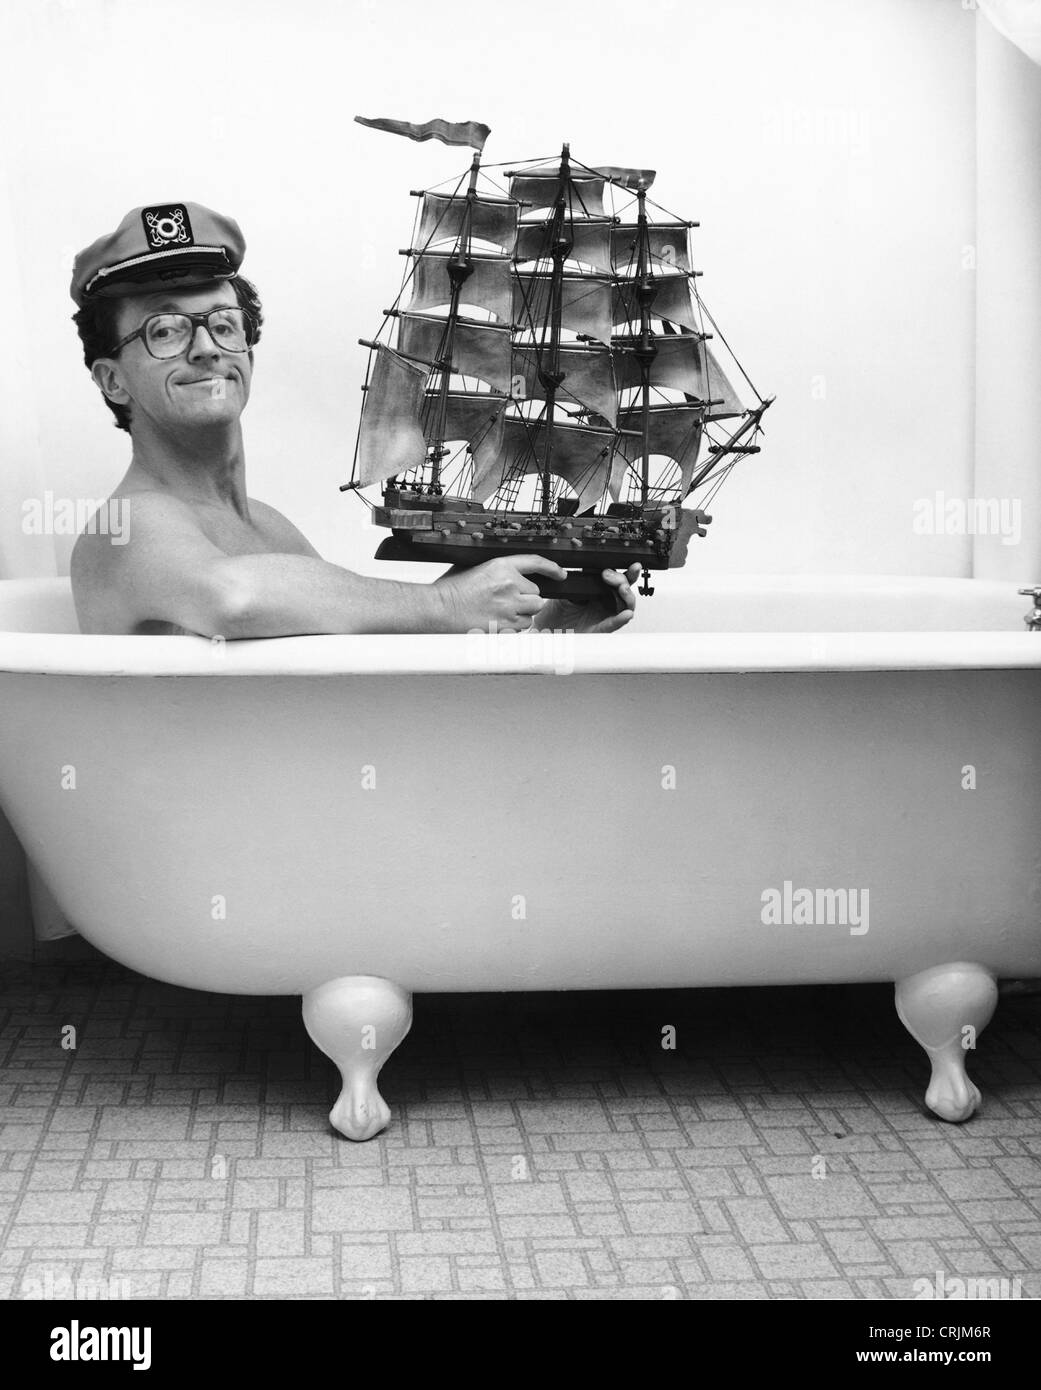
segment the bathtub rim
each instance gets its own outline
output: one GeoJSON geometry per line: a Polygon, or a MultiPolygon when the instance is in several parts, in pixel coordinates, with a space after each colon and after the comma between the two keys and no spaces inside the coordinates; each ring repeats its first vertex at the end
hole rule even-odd
{"type": "Polygon", "coordinates": [[[177,677],[399,675],[615,674],[1030,669],[1041,668],[1041,642],[1037,634],[987,631],[809,632],[530,634],[327,635],[220,641],[191,636],[108,636],[0,631],[0,674],[123,677],[177,677]]]}
{"type": "MultiPolygon", "coordinates": [[[[638,674],[708,672],[952,670],[1021,669],[1041,666],[1041,641],[1036,633],[997,628],[812,631],[644,632],[628,630],[613,634],[409,634],[317,635],[224,641],[194,636],[87,635],[76,632],[0,630],[0,674],[136,677],[560,674],[562,664],[575,674],[638,674]]],[[[702,575],[690,596],[740,593],[750,598],[767,587],[796,597],[807,594],[895,596],[910,594],[955,601],[968,594],[1003,600],[1016,589],[1010,582],[962,577],[836,574],[702,575]]],[[[17,600],[72,603],[68,576],[0,580],[0,592],[17,600]]]]}

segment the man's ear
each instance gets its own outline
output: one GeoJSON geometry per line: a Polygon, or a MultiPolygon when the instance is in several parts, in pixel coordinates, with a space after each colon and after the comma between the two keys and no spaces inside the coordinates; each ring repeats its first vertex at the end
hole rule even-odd
{"type": "Polygon", "coordinates": [[[121,380],[118,365],[113,359],[101,358],[95,360],[90,369],[92,378],[106,397],[118,405],[129,405],[131,397],[121,380]]]}

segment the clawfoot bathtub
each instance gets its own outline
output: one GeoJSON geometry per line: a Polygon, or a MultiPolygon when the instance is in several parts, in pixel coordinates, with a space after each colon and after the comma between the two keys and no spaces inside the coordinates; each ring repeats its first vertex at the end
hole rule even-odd
{"type": "Polygon", "coordinates": [[[622,635],[307,637],[234,644],[188,637],[103,638],[77,635],[67,580],[0,583],[0,800],[23,845],[71,923],[99,949],[137,971],[174,984],[223,992],[302,994],[306,1029],[344,1074],[331,1123],[351,1139],[369,1139],[389,1122],[376,1075],[411,1023],[411,992],[576,989],[896,981],[898,1012],[933,1067],[926,1102],[945,1121],[965,1120],[980,1102],[964,1064],[995,1007],[997,978],[1041,976],[1041,638],[1025,631],[1015,586],[968,581],[824,577],[703,579],[681,594],[664,578],[622,635]]]}

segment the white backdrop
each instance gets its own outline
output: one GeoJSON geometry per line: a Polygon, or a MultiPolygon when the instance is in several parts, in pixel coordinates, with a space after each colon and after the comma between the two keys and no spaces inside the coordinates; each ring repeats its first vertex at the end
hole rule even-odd
{"type": "Polygon", "coordinates": [[[694,543],[685,580],[707,571],[817,571],[963,575],[971,572],[971,537],[915,535],[911,519],[917,498],[971,494],[974,464],[976,135],[974,11],[955,0],[603,0],[595,5],[533,0],[516,10],[465,0],[444,7],[412,0],[44,0],[22,6],[6,0],[0,99],[4,152],[0,213],[0,290],[4,305],[0,575],[65,573],[72,537],[26,537],[20,520],[26,497],[103,497],[127,467],[130,437],[116,431],[83,364],[67,289],[73,255],[139,203],[197,200],[235,216],[248,240],[243,271],[259,285],[267,314],[245,426],[250,493],[284,510],[331,560],[386,577],[432,577],[371,561],[378,533],[359,502],[336,491],[349,472],[366,356],[355,340],[373,333],[399,282],[415,204],[407,192],[464,171],[469,151],[407,141],[355,125],[353,115],[482,120],[491,126],[488,163],[556,154],[565,138],[580,161],[656,167],[655,200],[702,224],[694,243],[701,291],[761,392],[779,397],[765,421],[764,453],[742,464],[717,498],[708,540],[694,543]]]}

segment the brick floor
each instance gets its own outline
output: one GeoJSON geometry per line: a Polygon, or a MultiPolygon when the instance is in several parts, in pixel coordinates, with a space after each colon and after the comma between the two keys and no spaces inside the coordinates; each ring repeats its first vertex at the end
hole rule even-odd
{"type": "Polygon", "coordinates": [[[984,1112],[965,1126],[945,1126],[922,1110],[927,1063],[895,1018],[889,986],[492,996],[419,996],[412,1034],[384,1070],[381,1086],[395,1113],[390,1130],[364,1146],[340,1139],[326,1121],[338,1085],[332,1066],[305,1037],[297,999],[204,995],[155,983],[100,958],[5,971],[0,987],[0,1297],[59,1296],[162,1298],[691,1299],[909,1299],[917,1278],[1017,1278],[1022,1297],[1041,1297],[1041,996],[1007,996],[970,1064],[985,1096],[984,1112]],[[660,1049],[663,1023],[677,1026],[676,1051],[660,1049]],[[77,1049],[62,1050],[62,1027],[76,1026],[77,1049]]]}

